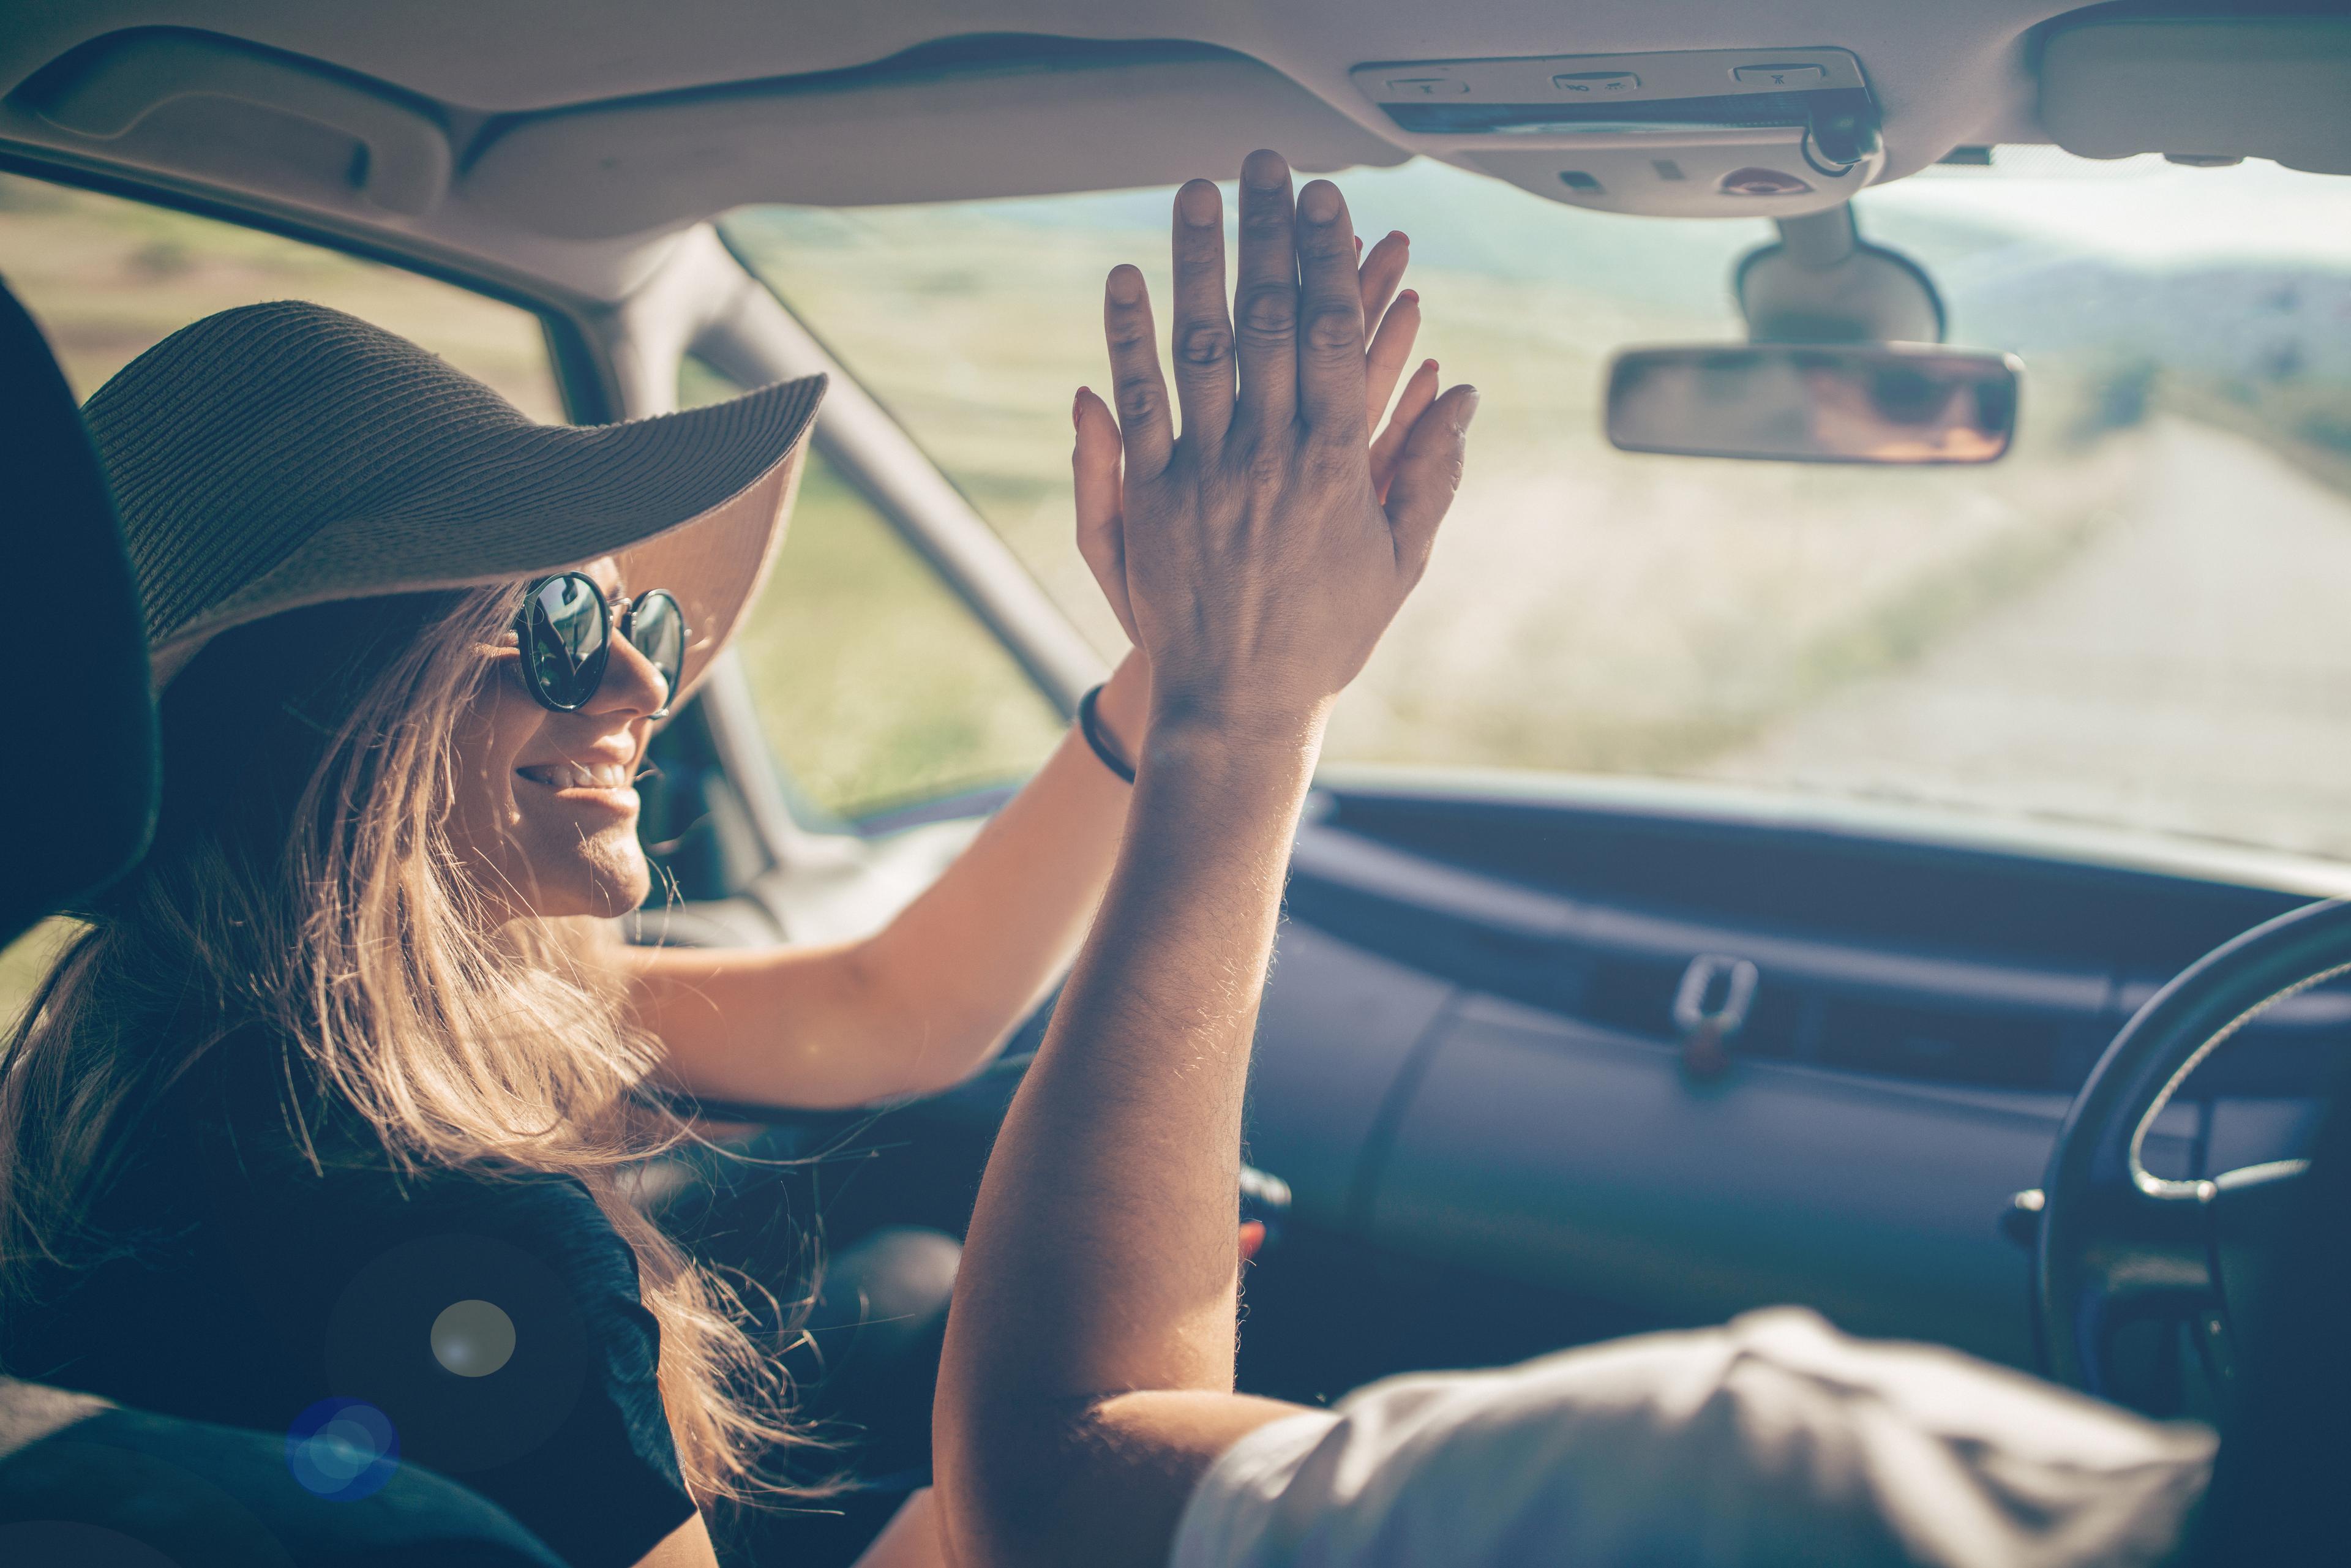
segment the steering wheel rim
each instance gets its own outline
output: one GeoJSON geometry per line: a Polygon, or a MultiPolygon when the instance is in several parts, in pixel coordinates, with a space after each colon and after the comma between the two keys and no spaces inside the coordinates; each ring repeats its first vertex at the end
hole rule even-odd
{"type": "Polygon", "coordinates": [[[2292,1196],[2307,1162],[2275,1161],[2189,1182],[2151,1176],[2140,1158],[2147,1128],[2195,1068],[2255,1016],[2290,996],[2351,972],[2351,900],[2330,900],[2304,905],[2254,927],[2204,956],[2151,997],[2108,1044],[2066,1114],[2046,1170],[2035,1250],[2033,1307],[2043,1370],[2053,1379],[2108,1398],[2116,1393],[2105,1352],[2109,1329],[2132,1314],[2188,1318],[2198,1323],[2210,1364],[2224,1383],[2234,1375],[2248,1256],[2292,1196]]]}

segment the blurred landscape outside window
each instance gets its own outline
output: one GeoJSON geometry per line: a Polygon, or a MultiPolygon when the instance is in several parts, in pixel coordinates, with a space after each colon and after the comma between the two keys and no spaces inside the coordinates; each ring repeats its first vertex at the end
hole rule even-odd
{"type": "MultiPolygon", "coordinates": [[[[796,812],[819,825],[1022,777],[1040,763],[1061,735],[1061,719],[1007,650],[893,527],[817,453],[810,453],[777,567],[735,643],[771,746],[778,756],[796,812]]],[[[738,388],[697,360],[688,358],[681,374],[681,407],[732,395],[738,388]]]]}
{"type": "MultiPolygon", "coordinates": [[[[2211,839],[2351,858],[2351,643],[2337,605],[2351,587],[2351,183],[2260,164],[2190,170],[2144,158],[2095,165],[2046,149],[2000,149],[1989,167],[1943,169],[1865,194],[1855,205],[1863,234],[1923,263],[1945,293],[1954,346],[2016,350],[2028,366],[2019,438],[2009,459],[1983,468],[1862,469],[1625,455],[1604,444],[1597,408],[1605,358],[1621,345],[1743,338],[1729,287],[1739,256],[1773,236],[1766,223],[1666,220],[1584,212],[1431,162],[1341,175],[1361,234],[1408,231],[1427,320],[1420,350],[1483,392],[1468,481],[1422,586],[1333,719],[1332,761],[1633,776],[2211,839]]],[[[743,209],[724,223],[726,238],[924,444],[1106,656],[1121,639],[1071,540],[1068,402],[1077,384],[1106,384],[1096,300],[1112,264],[1141,264],[1165,320],[1167,191],[903,207],[743,209]]]]}
{"type": "Polygon", "coordinates": [[[303,299],[348,312],[408,338],[489,384],[535,419],[557,423],[566,417],[540,324],[533,312],[432,278],[271,234],[120,198],[0,173],[0,277],[38,321],[77,397],[85,400],[120,367],[182,326],[221,310],[269,300],[303,299]]]}
{"type": "MultiPolygon", "coordinates": [[[[820,459],[810,464],[793,530],[770,586],[737,642],[799,802],[814,820],[831,821],[898,801],[998,782],[1032,769],[1059,737],[1061,721],[1016,664],[904,541],[820,459]]],[[[78,399],[177,328],[223,308],[296,298],[342,309],[406,336],[491,385],[537,420],[565,418],[541,324],[530,310],[406,271],[253,229],[110,196],[0,173],[0,276],[37,319],[78,399]]],[[[57,920],[0,952],[0,1028],[5,1028],[73,927],[57,920]]],[[[706,401],[734,389],[692,361],[680,385],[685,402],[706,401]]]]}
{"type": "MultiPolygon", "coordinates": [[[[298,298],[339,308],[405,335],[490,384],[537,420],[561,421],[561,402],[539,321],[528,310],[413,274],[262,232],[115,197],[0,173],[0,277],[38,322],[77,398],[85,400],[118,370],[175,329],[218,310],[260,302],[298,298]]],[[[47,921],[0,952],[0,1030],[12,1026],[26,998],[75,929],[71,921],[47,921]]],[[[57,789],[71,789],[70,758],[55,758],[57,789]]]]}
{"type": "MultiPolygon", "coordinates": [[[[2208,171],[2001,148],[1991,168],[1940,171],[1864,196],[1863,232],[1923,262],[1946,294],[1955,345],[2019,351],[2029,364],[2022,428],[2012,457],[1986,469],[1863,470],[1628,455],[1604,444],[1596,403],[1606,355],[1627,343],[1738,339],[1729,270],[1769,225],[1593,214],[1426,161],[1343,177],[1362,232],[1409,231],[1428,320],[1420,349],[1484,392],[1469,478],[1426,580],[1333,722],[1333,761],[1669,778],[2147,830],[2351,858],[2351,639],[2336,607],[2351,579],[2351,183],[2257,164],[2208,171]]],[[[911,207],[743,210],[726,222],[727,239],[900,417],[1108,657],[1120,637],[1071,540],[1067,408],[1074,386],[1104,382],[1096,298],[1109,266],[1136,260],[1165,300],[1166,191],[911,207]]],[[[740,643],[764,718],[804,808],[833,820],[1019,776],[1046,754],[1060,723],[999,645],[877,513],[815,459],[777,573],[740,643]]],[[[431,347],[542,420],[563,417],[540,324],[528,310],[411,273],[230,224],[0,174],[0,274],[39,319],[78,396],[187,320],[240,303],[298,297],[351,311],[431,347]]],[[[725,395],[724,379],[689,361],[683,398],[725,395]]]]}

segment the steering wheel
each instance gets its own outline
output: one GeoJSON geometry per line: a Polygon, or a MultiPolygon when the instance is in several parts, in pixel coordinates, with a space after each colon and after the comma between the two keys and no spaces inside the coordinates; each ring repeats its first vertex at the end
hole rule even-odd
{"type": "Polygon", "coordinates": [[[2298,907],[2229,941],[2173,978],[2138,1010],[2105,1051],[2064,1120],[2042,1188],[2033,1291],[2035,1327],[2044,1370],[2053,1379],[2111,1399],[2118,1388],[2107,1354],[2111,1329],[2145,1315],[2190,1322],[2220,1385],[2234,1382],[2256,1259],[2290,1205],[2308,1161],[2286,1160],[2243,1167],[2207,1179],[2177,1182],[2150,1175],[2140,1157],[2147,1128],[2195,1068],[2259,1013],[2281,1000],[2351,971],[2351,900],[2298,907]]]}

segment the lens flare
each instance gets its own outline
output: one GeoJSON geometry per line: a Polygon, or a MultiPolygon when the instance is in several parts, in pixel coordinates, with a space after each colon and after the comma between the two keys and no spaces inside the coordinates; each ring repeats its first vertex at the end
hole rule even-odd
{"type": "Polygon", "coordinates": [[[287,1465],[297,1483],[317,1495],[337,1500],[351,1500],[370,1496],[386,1485],[398,1467],[398,1437],[389,1418],[374,1406],[353,1399],[329,1398],[310,1406],[291,1424],[287,1441],[287,1465]]]}
{"type": "Polygon", "coordinates": [[[476,1298],[455,1302],[438,1314],[431,1327],[430,1341],[434,1358],[445,1370],[463,1377],[487,1377],[506,1365],[516,1349],[516,1331],[511,1317],[495,1303],[476,1298]]]}

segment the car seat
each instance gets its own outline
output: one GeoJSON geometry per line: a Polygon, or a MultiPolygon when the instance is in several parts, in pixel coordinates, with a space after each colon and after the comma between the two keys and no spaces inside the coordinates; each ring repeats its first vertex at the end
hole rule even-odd
{"type": "MultiPolygon", "coordinates": [[[[155,720],[136,591],[101,471],[67,384],[36,323],[0,284],[0,582],[6,581],[15,662],[13,765],[0,773],[0,816],[10,843],[0,862],[0,946],[14,940],[38,919],[101,887],[137,862],[152,830],[159,787],[155,720]]],[[[380,1491],[356,1500],[315,1495],[296,1481],[286,1437],[162,1417],[0,1376],[0,1561],[13,1568],[122,1568],[167,1562],[180,1568],[561,1568],[554,1554],[495,1506],[453,1482],[413,1467],[398,1467],[380,1491]]]]}

